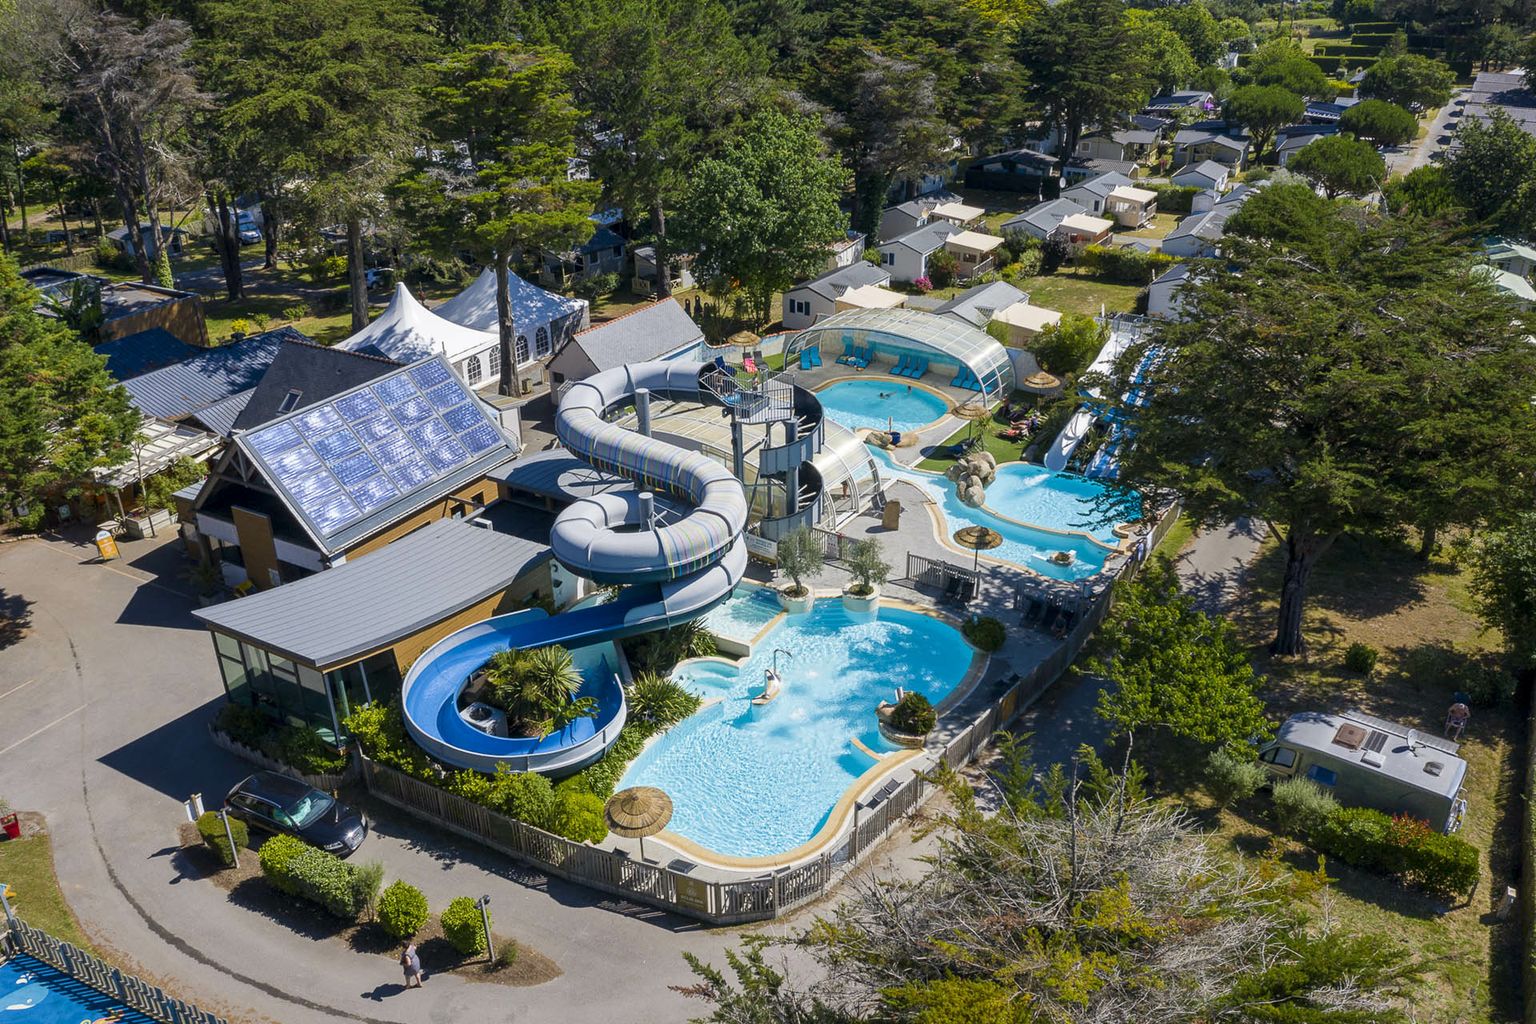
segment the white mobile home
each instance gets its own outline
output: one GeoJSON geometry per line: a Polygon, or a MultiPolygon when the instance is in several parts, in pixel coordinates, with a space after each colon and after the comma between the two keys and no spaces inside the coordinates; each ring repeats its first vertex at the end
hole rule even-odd
{"type": "Polygon", "coordinates": [[[1434,829],[1449,832],[1457,830],[1466,805],[1460,794],[1468,763],[1456,755],[1458,744],[1439,737],[1423,736],[1415,730],[1355,711],[1339,713],[1304,712],[1293,715],[1282,724],[1274,741],[1262,748],[1259,760],[1278,778],[1306,778],[1332,794],[1342,805],[1371,807],[1392,814],[1404,813],[1426,820],[1434,829]]]}

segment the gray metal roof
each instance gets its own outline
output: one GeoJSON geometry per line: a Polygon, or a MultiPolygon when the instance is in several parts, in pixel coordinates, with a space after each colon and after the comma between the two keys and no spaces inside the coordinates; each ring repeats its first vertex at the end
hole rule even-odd
{"type": "Polygon", "coordinates": [[[1230,167],[1211,160],[1204,160],[1199,163],[1182,168],[1173,174],[1171,180],[1177,182],[1180,178],[1192,176],[1201,176],[1213,182],[1218,182],[1230,177],[1232,172],[1230,167]]]}
{"type": "Polygon", "coordinates": [[[1063,197],[1070,198],[1073,193],[1091,194],[1101,198],[1107,197],[1113,189],[1122,186],[1135,186],[1134,180],[1124,174],[1117,172],[1108,172],[1086,180],[1062,192],[1063,197]]]}
{"type": "Polygon", "coordinates": [[[559,446],[522,458],[501,467],[489,474],[512,491],[565,502],[598,493],[633,490],[635,485],[630,479],[599,470],[559,446]]]}
{"type": "Polygon", "coordinates": [[[978,328],[984,328],[996,312],[1027,299],[1027,294],[1008,282],[998,281],[972,287],[960,293],[934,310],[935,314],[953,317],[978,328]]]}
{"type": "MultiPolygon", "coordinates": [[[[670,298],[641,308],[603,324],[576,333],[567,344],[579,348],[600,371],[631,363],[655,359],[703,340],[703,332],[675,299],[670,298]]],[[[561,358],[557,353],[555,363],[561,358]]]]}
{"type": "Polygon", "coordinates": [[[794,286],[790,291],[795,292],[806,290],[833,301],[848,289],[868,285],[883,285],[891,280],[889,271],[860,260],[845,267],[840,267],[794,286]]]}
{"type": "Polygon", "coordinates": [[[1044,234],[1049,234],[1068,216],[1088,213],[1087,208],[1070,199],[1058,199],[1039,204],[1028,210],[1005,221],[1000,227],[1003,232],[1020,229],[1026,224],[1034,227],[1044,234]]]}
{"type": "Polygon", "coordinates": [[[257,389],[250,389],[236,393],[223,400],[198,410],[193,414],[194,418],[210,431],[224,437],[228,437],[232,434],[236,421],[247,407],[257,389]]]}
{"type": "Polygon", "coordinates": [[[165,419],[179,419],[256,386],[285,339],[308,340],[290,326],[246,338],[237,343],[204,350],[180,362],[123,381],[134,405],[147,415],[165,419]]]}
{"type": "Polygon", "coordinates": [[[211,629],[229,634],[296,661],[322,668],[345,662],[412,635],[506,588],[550,555],[549,545],[449,518],[432,523],[371,554],[309,577],[237,600],[193,612],[211,629]]]}
{"type": "Polygon", "coordinates": [[[948,237],[963,230],[950,222],[941,220],[927,224],[906,234],[882,243],[881,248],[892,246],[902,246],[924,255],[933,252],[942,247],[948,237]]]}

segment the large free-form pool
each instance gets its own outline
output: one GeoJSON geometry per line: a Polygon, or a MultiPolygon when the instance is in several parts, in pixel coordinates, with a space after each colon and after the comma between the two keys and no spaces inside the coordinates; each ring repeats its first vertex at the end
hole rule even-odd
{"type": "Polygon", "coordinates": [[[949,405],[942,397],[924,388],[890,379],[838,380],[815,393],[828,417],[850,430],[865,428],[911,432],[939,419],[948,413],[949,405]]]}
{"type": "MultiPolygon", "coordinates": [[[[924,694],[935,706],[964,680],[974,653],[957,630],[937,618],[907,609],[883,606],[877,614],[850,614],[836,597],[819,599],[809,613],[786,616],[755,648],[752,656],[739,665],[715,658],[682,663],[672,677],[707,699],[719,698],[657,739],[630,766],[619,786],[650,785],[663,789],[673,800],[674,814],[668,829],[718,853],[741,857],[769,856],[789,851],[813,838],[850,785],[878,761],[854,741],[882,754],[896,750],[879,735],[875,710],[881,699],[893,700],[896,686],[924,694]],[[765,671],[772,667],[778,649],[782,691],[769,705],[753,706],[751,697],[763,692],[765,671]]],[[[755,601],[751,588],[743,587],[731,601],[755,601]]]]}
{"type": "Polygon", "coordinates": [[[931,496],[942,512],[946,535],[972,524],[990,527],[1002,537],[1002,545],[985,552],[986,557],[1009,562],[1049,578],[1065,580],[1083,579],[1102,572],[1115,542],[1112,525],[1096,524],[1092,502],[1104,489],[1102,485],[1082,477],[1055,472],[1033,464],[1009,463],[999,467],[995,481],[986,489],[985,506],[977,509],[960,502],[954,484],[943,476],[897,464],[887,451],[871,448],[883,480],[907,480],[931,496]],[[1052,560],[1054,553],[1068,551],[1073,559],[1066,566],[1052,560]]]}

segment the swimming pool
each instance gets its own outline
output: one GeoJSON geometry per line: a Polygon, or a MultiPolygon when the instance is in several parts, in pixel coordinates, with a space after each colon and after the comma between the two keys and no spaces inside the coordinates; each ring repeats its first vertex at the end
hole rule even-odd
{"type": "Polygon", "coordinates": [[[950,409],[946,400],[925,388],[906,384],[890,379],[839,380],[816,392],[826,414],[837,423],[851,430],[862,428],[908,432],[916,430],[946,415],[950,409]]]}
{"type": "Polygon", "coordinates": [[[902,608],[882,607],[877,615],[848,613],[836,597],[819,599],[809,613],[786,616],[740,665],[712,658],[683,662],[672,678],[714,702],[658,738],[630,766],[619,786],[652,785],[667,791],[675,807],[670,830],[720,854],[745,858],[781,854],[807,842],[818,832],[851,784],[878,761],[854,740],[881,754],[897,750],[880,737],[874,708],[899,685],[938,703],[966,678],[974,653],[957,630],[935,617],[902,608]],[[775,648],[791,652],[778,658],[783,684],[779,697],[765,706],[753,706],[749,698],[763,691],[765,670],[772,667],[775,648]]]}
{"type": "Polygon", "coordinates": [[[776,593],[764,587],[739,584],[730,598],[707,613],[704,618],[706,629],[716,636],[739,641],[744,644],[752,642],[759,632],[783,610],[776,593]]]}
{"type": "Polygon", "coordinates": [[[994,529],[1002,538],[1002,545],[984,553],[986,557],[1008,562],[1052,579],[1081,580],[1102,572],[1116,542],[1110,525],[1085,528],[1093,509],[1086,503],[1105,488],[1093,481],[1028,464],[1006,464],[999,468],[997,479],[987,490],[984,508],[969,507],[958,499],[954,484],[941,475],[900,466],[885,450],[871,448],[871,455],[879,462],[882,480],[907,480],[934,498],[943,514],[946,539],[963,526],[976,524],[994,529]],[[1052,561],[1052,554],[1068,550],[1074,558],[1065,566],[1052,561]]]}
{"type": "Polygon", "coordinates": [[[137,1011],[126,1008],[115,998],[107,996],[30,956],[19,955],[0,965],[0,1013],[5,1020],[25,1024],[154,1024],[151,1018],[137,1011]]]}

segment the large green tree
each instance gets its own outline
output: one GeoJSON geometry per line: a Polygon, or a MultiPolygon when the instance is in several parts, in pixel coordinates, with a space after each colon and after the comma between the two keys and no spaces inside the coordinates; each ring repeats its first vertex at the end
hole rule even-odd
{"type": "Polygon", "coordinates": [[[1483,618],[1502,632],[1506,649],[1517,670],[1524,672],[1536,671],[1536,513],[1527,510],[1519,513],[1515,519],[1484,538],[1477,550],[1473,565],[1476,594],[1483,618]]]}
{"type": "Polygon", "coordinates": [[[227,129],[244,133],[272,164],[276,178],[293,187],[321,221],[345,226],[352,327],[357,331],[368,323],[364,224],[387,213],[382,202],[386,186],[397,176],[416,136],[421,102],[421,70],[434,48],[424,15],[413,0],[210,0],[203,10],[210,37],[232,67],[218,79],[225,107],[221,119],[227,129]]]}
{"type": "Polygon", "coordinates": [[[1247,128],[1253,140],[1255,158],[1264,152],[1280,128],[1296,122],[1301,117],[1305,104],[1299,95],[1280,86],[1272,85],[1245,85],[1235,90],[1224,105],[1223,112],[1226,118],[1247,128]]]}
{"type": "Polygon", "coordinates": [[[1187,45],[1178,33],[1151,12],[1133,10],[1126,13],[1128,23],[1140,37],[1147,71],[1153,90],[1158,93],[1166,93],[1189,85],[1195,77],[1198,67],[1187,45]]]}
{"type": "Polygon", "coordinates": [[[1337,135],[1317,139],[1292,156],[1288,167],[1322,190],[1329,200],[1343,195],[1364,196],[1381,188],[1386,176],[1384,159],[1370,143],[1345,135],[1337,135]]]}
{"type": "Polygon", "coordinates": [[[576,151],[574,132],[580,116],[569,91],[572,60],[560,50],[503,44],[473,45],[432,67],[428,121],[433,131],[415,165],[394,190],[409,218],[424,239],[445,253],[466,248],[495,268],[500,346],[500,392],[514,395],[516,326],[509,298],[510,263],[515,253],[567,248],[584,240],[591,230],[590,214],[601,187],[594,181],[573,179],[567,171],[576,151]]]}
{"type": "Polygon", "coordinates": [[[9,256],[0,258],[0,392],[6,397],[0,403],[0,512],[33,525],[41,519],[45,498],[55,490],[84,480],[91,469],[123,461],[142,420],[122,387],[106,372],[104,359],[62,322],[34,312],[40,295],[19,276],[17,264],[9,256]]]}
{"type": "Polygon", "coordinates": [[[1418,119],[1406,108],[1385,100],[1369,99],[1348,107],[1341,116],[1339,123],[1340,130],[1379,145],[1388,146],[1400,146],[1415,139],[1418,129],[1418,119]]]}
{"type": "Polygon", "coordinates": [[[1416,103],[1426,108],[1443,106],[1449,99],[1455,82],[1455,73],[1450,67],[1435,59],[1415,54],[1402,54],[1381,59],[1366,71],[1358,87],[1359,96],[1381,99],[1406,107],[1416,103]]]}
{"type": "MultiPolygon", "coordinates": [[[[1188,320],[1162,325],[1118,365],[1108,393],[1129,392],[1136,362],[1154,345],[1162,356],[1150,385],[1150,401],[1136,419],[1137,443],[1121,462],[1123,486],[1141,488],[1152,496],[1179,494],[1187,513],[1203,524],[1248,517],[1267,524],[1284,551],[1284,573],[1272,650],[1285,656],[1303,651],[1303,614],[1312,572],[1336,538],[1345,532],[1395,534],[1421,521],[1427,496],[1459,488],[1482,496],[1479,520],[1528,492],[1536,451],[1536,348],[1524,340],[1536,324],[1489,285],[1474,247],[1417,222],[1392,222],[1308,235],[1289,243],[1228,235],[1220,262],[1207,266],[1183,295],[1188,320]]],[[[1475,513],[1468,502],[1436,511],[1464,524],[1475,513]]]]}
{"type": "MultiPolygon", "coordinates": [[[[565,49],[573,58],[572,82],[578,104],[588,113],[581,126],[593,173],[603,184],[606,201],[623,209],[633,225],[648,217],[659,267],[672,260],[667,214],[695,165],[713,150],[759,88],[755,57],[734,34],[730,12],[717,0],[587,0],[536,7],[526,18],[532,36],[565,49]]],[[[670,294],[670,276],[657,274],[658,295],[670,294]]]]}
{"type": "Polygon", "coordinates": [[[1297,95],[1313,99],[1331,99],[1334,93],[1321,69],[1308,59],[1308,54],[1295,42],[1289,39],[1279,39],[1263,44],[1239,71],[1242,81],[1248,84],[1279,87],[1297,95]]]}
{"type": "Polygon", "coordinates": [[[1127,112],[1141,107],[1150,94],[1152,82],[1144,39],[1131,24],[1122,0],[1066,0],[1046,6],[1021,30],[1017,56],[1029,78],[1027,97],[1044,111],[1047,121],[1060,133],[1060,155],[1073,154],[1085,125],[1115,126],[1123,122],[1127,112]]]}
{"type": "Polygon", "coordinates": [[[1255,693],[1261,682],[1231,624],[1221,617],[1208,615],[1194,607],[1193,597],[1182,592],[1177,573],[1165,558],[1149,562],[1135,580],[1117,582],[1114,605],[1095,637],[1095,653],[1090,669],[1109,685],[1100,692],[1098,710],[1119,733],[1132,734],[1141,729],[1158,729],[1201,744],[1240,746],[1269,731],[1262,700],[1255,693]]]}
{"type": "Polygon", "coordinates": [[[765,109],[746,122],[720,156],[698,165],[678,210],[679,232],[699,253],[696,269],[705,279],[722,284],[737,282],[749,297],[757,322],[771,320],[772,296],[815,272],[825,262],[828,244],[842,237],[844,220],[838,200],[846,184],[846,172],[825,150],[813,118],[765,109]]]}
{"type": "Polygon", "coordinates": [[[1449,184],[1474,217],[1499,230],[1523,234],[1536,233],[1536,138],[1528,133],[1503,110],[1495,108],[1488,122],[1473,118],[1464,118],[1456,133],[1457,146],[1449,153],[1443,165],[1449,184]]]}

